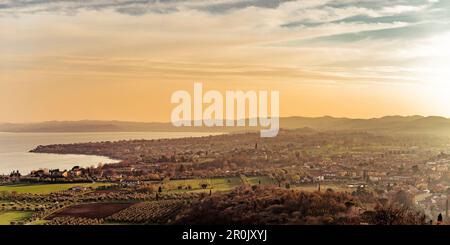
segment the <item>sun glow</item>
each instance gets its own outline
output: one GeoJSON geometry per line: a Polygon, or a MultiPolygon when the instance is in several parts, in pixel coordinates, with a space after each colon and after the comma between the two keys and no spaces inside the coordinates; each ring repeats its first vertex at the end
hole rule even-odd
{"type": "Polygon", "coordinates": [[[427,39],[422,42],[413,49],[411,51],[410,55],[422,61],[414,65],[414,70],[416,71],[421,83],[417,92],[419,94],[426,97],[427,102],[427,106],[432,113],[434,113],[446,116],[450,116],[450,89],[450,33],[444,34],[427,39]]]}

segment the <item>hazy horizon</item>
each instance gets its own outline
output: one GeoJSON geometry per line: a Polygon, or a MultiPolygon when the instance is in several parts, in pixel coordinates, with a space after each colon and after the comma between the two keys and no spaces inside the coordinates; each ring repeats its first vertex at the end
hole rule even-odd
{"type": "MultiPolygon", "coordinates": [[[[345,117],[328,115],[314,116],[304,116],[300,115],[288,116],[282,116],[279,118],[294,118],[298,117],[303,118],[323,118],[328,117],[340,119],[364,120],[379,119],[389,117],[401,117],[405,118],[410,117],[421,117],[425,118],[434,117],[450,119],[450,117],[443,116],[437,115],[403,115],[395,114],[393,115],[386,115],[378,117],[345,117]]],[[[169,121],[132,121],[112,119],[107,119],[103,120],[97,119],[86,119],[64,120],[59,120],[55,119],[53,120],[39,121],[17,122],[0,122],[0,124],[33,124],[37,123],[60,122],[78,122],[89,121],[96,122],[94,121],[103,122],[119,122],[142,123],[172,123],[169,121]]],[[[248,118],[245,119],[248,120],[248,118]]]]}

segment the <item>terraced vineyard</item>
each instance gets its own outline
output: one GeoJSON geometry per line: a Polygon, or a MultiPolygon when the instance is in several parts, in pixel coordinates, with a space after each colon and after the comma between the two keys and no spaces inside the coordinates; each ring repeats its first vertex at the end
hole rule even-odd
{"type": "Polygon", "coordinates": [[[98,219],[102,219],[127,208],[133,205],[132,203],[87,203],[83,204],[75,205],[65,208],[54,213],[46,218],[47,220],[51,220],[58,217],[74,217],[83,218],[98,219]]]}
{"type": "Polygon", "coordinates": [[[143,202],[139,203],[120,211],[106,218],[107,222],[127,223],[131,223],[162,224],[166,223],[176,215],[181,209],[183,205],[183,201],[175,200],[163,200],[157,201],[143,202]]]}
{"type": "Polygon", "coordinates": [[[56,217],[51,220],[43,224],[48,225],[98,225],[102,223],[103,221],[100,219],[83,218],[79,217],[71,217],[67,216],[69,217],[56,217]]]}

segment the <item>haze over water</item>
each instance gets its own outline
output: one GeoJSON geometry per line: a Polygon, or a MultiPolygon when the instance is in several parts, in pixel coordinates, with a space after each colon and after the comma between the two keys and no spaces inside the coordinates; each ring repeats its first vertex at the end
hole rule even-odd
{"type": "Polygon", "coordinates": [[[78,133],[12,133],[0,132],[0,174],[8,174],[14,170],[19,170],[22,175],[27,174],[32,170],[36,170],[42,168],[47,168],[51,169],[55,168],[64,169],[69,169],[76,165],[85,167],[93,165],[118,162],[118,161],[107,157],[83,155],[65,154],[30,153],[29,151],[40,145],[78,143],[89,142],[112,141],[138,139],[155,139],[166,138],[197,137],[211,135],[215,133],[179,132],[100,132],[78,133]]]}

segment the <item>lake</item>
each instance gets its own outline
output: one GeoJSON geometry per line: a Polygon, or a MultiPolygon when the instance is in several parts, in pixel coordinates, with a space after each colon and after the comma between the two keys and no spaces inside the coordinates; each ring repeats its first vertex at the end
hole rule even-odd
{"type": "Polygon", "coordinates": [[[219,133],[189,132],[99,132],[77,133],[14,133],[0,132],[0,174],[8,174],[14,170],[19,170],[22,175],[27,174],[32,170],[36,170],[42,168],[55,169],[53,168],[65,169],[69,169],[76,165],[86,167],[100,163],[105,164],[119,162],[106,157],[85,155],[63,154],[29,153],[28,151],[39,145],[62,144],[92,142],[143,139],[179,138],[184,137],[197,137],[221,134],[219,133]]]}

